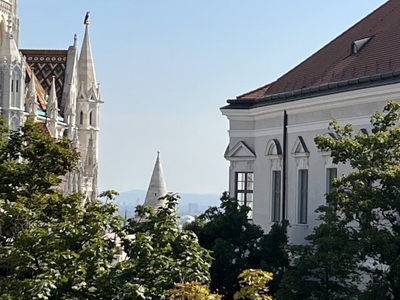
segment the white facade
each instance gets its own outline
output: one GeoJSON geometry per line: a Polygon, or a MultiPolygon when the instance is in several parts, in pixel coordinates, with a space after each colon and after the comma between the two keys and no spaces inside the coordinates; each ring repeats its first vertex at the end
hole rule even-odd
{"type": "Polygon", "coordinates": [[[303,243],[306,235],[310,234],[314,227],[318,225],[317,220],[318,215],[314,212],[316,208],[325,203],[325,197],[329,184],[330,169],[336,168],[338,177],[348,172],[350,168],[345,165],[333,165],[329,153],[325,153],[318,150],[314,142],[314,136],[321,134],[332,134],[328,128],[331,120],[336,119],[342,124],[353,124],[356,132],[370,130],[370,116],[377,111],[381,111],[388,100],[400,100],[400,83],[394,84],[345,92],[271,105],[245,110],[222,108],[222,113],[229,119],[229,136],[230,142],[225,156],[230,162],[230,174],[229,189],[232,196],[240,198],[237,194],[238,185],[237,174],[243,172],[253,173],[254,180],[253,189],[249,188],[253,194],[253,213],[252,220],[268,232],[273,222],[282,219],[282,206],[286,206],[284,214],[291,225],[288,231],[291,243],[303,243]],[[287,163],[287,171],[283,172],[283,111],[287,111],[287,145],[286,149],[287,163]],[[306,185],[306,195],[305,204],[302,198],[301,181],[299,177],[306,174],[300,170],[307,170],[308,176],[306,185]],[[273,171],[281,171],[280,193],[274,192],[273,171]],[[282,204],[283,173],[287,174],[286,183],[286,205],[282,204]],[[280,200],[278,210],[274,204],[274,196],[278,195],[280,200]],[[279,210],[279,218],[275,217],[279,210]]]}
{"type": "Polygon", "coordinates": [[[98,148],[99,124],[99,109],[102,102],[98,84],[96,80],[88,30],[89,26],[85,23],[85,31],[79,59],[76,38],[68,50],[22,50],[18,48],[19,21],[16,15],[17,0],[0,0],[0,111],[6,122],[11,129],[16,130],[25,122],[28,117],[34,118],[44,132],[55,138],[66,137],[73,140],[74,146],[81,152],[81,159],[78,166],[78,170],[66,175],[61,188],[66,193],[81,192],[89,199],[97,196],[98,148]],[[40,65],[44,70],[34,68],[40,65]]]}
{"type": "Polygon", "coordinates": [[[329,129],[330,120],[335,119],[342,125],[352,124],[356,133],[361,132],[367,134],[371,127],[370,118],[377,111],[381,111],[389,100],[400,101],[400,58],[397,51],[400,46],[400,11],[399,0],[390,0],[344,32],[294,68],[271,83],[227,101],[229,104],[220,109],[229,121],[229,143],[224,157],[230,162],[229,183],[230,194],[244,204],[253,208],[249,218],[261,226],[265,231],[269,231],[274,222],[286,219],[290,224],[288,232],[291,243],[304,243],[304,238],[318,225],[316,209],[326,203],[325,196],[331,187],[332,178],[348,173],[352,169],[347,165],[333,165],[330,154],[318,150],[314,141],[316,135],[334,135],[329,129]]]}

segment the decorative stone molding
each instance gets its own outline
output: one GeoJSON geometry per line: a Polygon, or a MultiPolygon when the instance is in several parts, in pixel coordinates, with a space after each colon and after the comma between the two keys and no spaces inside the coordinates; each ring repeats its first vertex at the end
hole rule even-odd
{"type": "Polygon", "coordinates": [[[279,142],[279,140],[275,139],[270,139],[267,144],[266,147],[265,154],[270,161],[272,171],[273,170],[281,170],[282,164],[282,148],[279,142]]]}
{"type": "Polygon", "coordinates": [[[307,169],[309,166],[309,151],[305,143],[303,138],[299,135],[296,140],[292,149],[292,154],[295,159],[296,163],[298,169],[307,169]]]}

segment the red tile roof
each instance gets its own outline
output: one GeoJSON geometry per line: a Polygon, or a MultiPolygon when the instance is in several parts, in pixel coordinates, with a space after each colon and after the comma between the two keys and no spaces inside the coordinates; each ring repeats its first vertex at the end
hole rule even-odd
{"type": "Polygon", "coordinates": [[[296,90],[318,86],[329,83],[343,81],[365,76],[368,76],[400,70],[400,0],[390,0],[350,28],[307,59],[272,83],[256,90],[237,97],[238,100],[253,98],[258,98],[276,94],[291,92],[296,90]],[[351,54],[352,42],[371,36],[371,38],[366,45],[356,54],[351,54]]]}
{"type": "Polygon", "coordinates": [[[257,98],[263,95],[267,92],[271,85],[271,83],[270,83],[261,87],[246,93],[241,95],[236,98],[245,99],[249,98],[250,99],[257,98]]]}

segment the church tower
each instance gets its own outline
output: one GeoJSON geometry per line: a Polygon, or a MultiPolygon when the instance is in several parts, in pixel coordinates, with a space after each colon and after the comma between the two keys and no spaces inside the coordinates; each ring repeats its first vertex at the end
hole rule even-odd
{"type": "Polygon", "coordinates": [[[87,192],[93,197],[97,192],[98,153],[99,118],[99,113],[100,105],[102,102],[99,87],[96,79],[89,35],[89,21],[85,22],[85,32],[78,63],[78,95],[76,105],[76,121],[80,146],[81,158],[84,165],[84,172],[87,179],[87,192]]]}
{"type": "Polygon", "coordinates": [[[25,67],[25,60],[18,49],[17,45],[14,38],[12,17],[9,15],[7,30],[6,32],[0,48],[0,67],[1,71],[0,78],[0,95],[1,99],[0,103],[1,109],[1,113],[7,124],[12,130],[16,130],[24,121],[25,101],[24,97],[25,85],[25,78],[26,74],[25,67]]]}
{"type": "Polygon", "coordinates": [[[10,129],[16,130],[22,125],[28,117],[34,119],[43,133],[55,138],[65,137],[72,140],[74,146],[81,154],[77,169],[65,175],[60,187],[65,194],[77,192],[84,194],[86,201],[97,197],[99,115],[101,100],[98,82],[96,78],[89,35],[88,12],[85,18],[85,32],[79,57],[78,58],[77,38],[75,34],[73,44],[66,49],[18,49],[19,20],[16,16],[18,0],[0,0],[0,114],[5,120],[10,129]]]}
{"type": "Polygon", "coordinates": [[[6,36],[7,31],[8,21],[10,18],[11,22],[12,30],[14,33],[14,37],[16,45],[18,45],[19,37],[19,20],[16,15],[18,2],[17,0],[0,0],[0,44],[1,46],[6,36]]]}

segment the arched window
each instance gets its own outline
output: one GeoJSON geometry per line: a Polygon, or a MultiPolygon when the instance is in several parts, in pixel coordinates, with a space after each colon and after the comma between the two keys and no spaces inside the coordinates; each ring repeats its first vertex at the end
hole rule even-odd
{"type": "Polygon", "coordinates": [[[83,122],[83,111],[81,111],[80,114],[80,120],[79,122],[82,126],[83,122]]]}
{"type": "Polygon", "coordinates": [[[89,114],[89,124],[92,125],[92,110],[89,114]]]}
{"type": "Polygon", "coordinates": [[[265,154],[270,161],[271,167],[271,181],[270,179],[271,187],[271,221],[273,222],[277,222],[281,220],[281,213],[282,191],[282,149],[280,143],[278,139],[270,139],[266,146],[265,154]]]}

